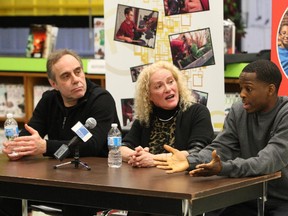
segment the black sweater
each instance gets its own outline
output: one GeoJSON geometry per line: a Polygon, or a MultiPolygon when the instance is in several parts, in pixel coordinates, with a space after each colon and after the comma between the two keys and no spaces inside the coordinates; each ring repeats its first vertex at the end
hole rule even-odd
{"type": "MultiPolygon", "coordinates": [[[[214,134],[209,110],[204,105],[198,104],[194,104],[184,112],[179,111],[176,118],[175,141],[174,147],[180,150],[186,150],[190,152],[197,152],[212,142],[214,134]]],[[[123,141],[124,145],[132,149],[138,146],[148,147],[152,128],[150,127],[146,127],[140,124],[139,120],[136,119],[133,123],[132,127],[128,134],[124,137],[123,141]]],[[[152,114],[150,119],[154,119],[154,114],[152,114]]],[[[152,125],[152,123],[149,124],[152,125]]]]}
{"type": "MultiPolygon", "coordinates": [[[[81,98],[75,106],[67,108],[65,107],[60,93],[56,90],[46,91],[37,105],[29,122],[28,125],[37,130],[42,138],[46,135],[48,135],[47,146],[47,150],[44,156],[53,156],[54,152],[63,144],[68,143],[70,139],[76,135],[71,129],[79,120],[84,126],[86,121],[90,116],[96,119],[97,123],[96,127],[90,131],[93,135],[87,142],[79,143],[80,152],[80,156],[107,156],[108,152],[107,143],[107,134],[111,127],[111,123],[115,122],[119,125],[119,120],[117,114],[114,100],[110,93],[86,78],[87,84],[87,90],[83,98],[81,98]]],[[[24,129],[20,131],[20,136],[26,135],[30,134],[24,129]]]]}

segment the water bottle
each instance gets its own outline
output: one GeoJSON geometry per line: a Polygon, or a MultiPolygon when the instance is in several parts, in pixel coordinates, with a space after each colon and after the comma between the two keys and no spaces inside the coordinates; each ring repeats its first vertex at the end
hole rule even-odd
{"type": "MultiPolygon", "coordinates": [[[[7,140],[12,141],[16,136],[17,138],[19,134],[18,125],[17,121],[14,118],[12,113],[8,113],[6,116],[7,118],[4,123],[4,127],[5,135],[7,139],[7,140]]],[[[18,154],[15,152],[13,152],[9,155],[13,156],[17,156],[18,154]]]]}
{"type": "Polygon", "coordinates": [[[108,133],[108,147],[109,151],[108,156],[108,166],[110,167],[117,168],[121,167],[122,163],[122,158],[121,153],[119,148],[121,145],[122,141],[122,137],[121,132],[118,128],[118,124],[117,123],[113,123],[112,122],[110,131],[108,133]]]}
{"type": "Polygon", "coordinates": [[[7,140],[12,140],[16,137],[18,137],[19,132],[18,128],[18,124],[16,120],[14,118],[12,113],[8,113],[6,116],[7,118],[4,123],[5,137],[6,135],[7,140]]]}

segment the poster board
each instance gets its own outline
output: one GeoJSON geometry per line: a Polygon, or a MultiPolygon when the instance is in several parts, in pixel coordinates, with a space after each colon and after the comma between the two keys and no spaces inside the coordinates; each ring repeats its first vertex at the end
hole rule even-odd
{"type": "Polygon", "coordinates": [[[205,10],[190,12],[175,9],[169,12],[165,6],[168,0],[116,0],[111,4],[104,4],[105,30],[105,52],[106,74],[106,87],[111,93],[115,100],[119,118],[123,125],[121,102],[122,99],[134,97],[135,87],[135,74],[138,74],[133,69],[141,68],[157,61],[162,60],[176,63],[180,60],[175,58],[172,47],[173,40],[184,36],[190,40],[194,40],[197,45],[194,50],[199,54],[198,58],[184,63],[184,58],[179,59],[183,61],[176,66],[187,76],[188,84],[189,89],[199,91],[203,92],[209,95],[206,102],[207,106],[210,111],[214,130],[218,131],[222,129],[225,115],[224,112],[224,103],[225,99],[224,88],[224,50],[223,27],[223,2],[208,0],[206,6],[209,6],[205,10]],[[120,26],[125,19],[124,10],[129,7],[133,8],[135,23],[139,28],[151,19],[155,21],[150,26],[150,35],[145,33],[137,37],[134,41],[128,42],[117,36],[120,26]]]}
{"type": "Polygon", "coordinates": [[[282,82],[279,91],[279,95],[288,95],[288,42],[287,45],[287,50],[286,48],[282,48],[281,44],[284,37],[288,40],[288,0],[276,1],[278,0],[272,0],[272,25],[271,48],[271,61],[272,61],[280,68],[282,75],[282,82]],[[281,26],[285,26],[282,30],[281,26]]]}

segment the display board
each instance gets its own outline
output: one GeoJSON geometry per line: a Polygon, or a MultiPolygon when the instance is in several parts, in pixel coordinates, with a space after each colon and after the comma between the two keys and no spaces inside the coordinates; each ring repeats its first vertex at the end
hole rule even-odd
{"type": "Polygon", "coordinates": [[[111,3],[104,3],[105,31],[105,51],[106,73],[106,87],[112,94],[116,102],[118,114],[123,127],[129,127],[131,120],[125,113],[130,114],[131,110],[122,106],[129,104],[124,101],[129,101],[132,107],[131,99],[133,99],[138,75],[145,66],[157,61],[162,60],[171,62],[183,72],[187,77],[188,86],[191,90],[191,94],[203,97],[201,101],[205,101],[205,105],[209,108],[211,114],[214,130],[217,131],[222,130],[224,118],[224,55],[223,22],[223,1],[201,0],[202,5],[200,10],[187,7],[184,0],[116,0],[111,3]],[[137,31],[125,34],[131,36],[131,40],[121,37],[128,28],[124,26],[125,18],[125,10],[133,10],[133,21],[137,27],[137,31]],[[183,40],[190,46],[190,51],[184,50],[179,51],[178,46],[183,40]]]}
{"type": "Polygon", "coordinates": [[[276,0],[272,0],[272,20],[271,53],[271,60],[276,63],[281,70],[282,74],[282,83],[279,90],[279,94],[282,95],[288,95],[288,0],[284,0],[280,1],[276,0]]]}

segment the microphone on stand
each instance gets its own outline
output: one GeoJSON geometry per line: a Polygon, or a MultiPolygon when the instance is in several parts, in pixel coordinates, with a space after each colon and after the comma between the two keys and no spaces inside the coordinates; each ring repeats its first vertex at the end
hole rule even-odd
{"type": "Polygon", "coordinates": [[[62,144],[62,145],[54,154],[55,158],[61,161],[66,158],[69,154],[70,152],[70,148],[77,144],[81,141],[87,142],[92,136],[88,129],[92,129],[97,125],[97,121],[92,117],[91,117],[86,120],[85,125],[81,124],[81,122],[78,122],[71,128],[77,135],[72,138],[67,144],[62,144]]]}

